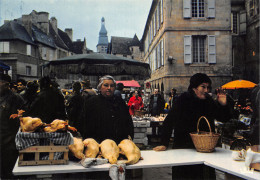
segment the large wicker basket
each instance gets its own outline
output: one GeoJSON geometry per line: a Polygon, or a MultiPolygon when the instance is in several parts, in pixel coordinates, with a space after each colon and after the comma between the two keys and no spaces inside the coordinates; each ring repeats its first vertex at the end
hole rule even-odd
{"type": "Polygon", "coordinates": [[[215,148],[217,143],[220,136],[221,135],[213,132],[212,133],[211,127],[209,123],[209,122],[205,116],[201,116],[198,121],[197,126],[197,132],[190,133],[190,135],[194,144],[195,147],[198,152],[213,152],[215,148]],[[199,125],[200,121],[203,117],[206,121],[209,127],[210,132],[207,132],[199,131],[199,125]]]}

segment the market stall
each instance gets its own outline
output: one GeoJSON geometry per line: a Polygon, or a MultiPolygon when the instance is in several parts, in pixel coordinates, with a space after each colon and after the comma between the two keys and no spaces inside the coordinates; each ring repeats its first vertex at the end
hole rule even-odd
{"type": "MultiPolygon", "coordinates": [[[[211,167],[231,174],[245,179],[260,179],[260,172],[255,171],[247,169],[244,161],[236,161],[232,160],[232,151],[219,148],[215,148],[217,149],[212,153],[200,153],[193,149],[181,149],[169,150],[161,152],[157,152],[150,150],[145,151],[141,151],[141,156],[144,158],[136,164],[132,165],[127,165],[125,169],[140,169],[145,168],[164,167],[175,166],[188,165],[203,164],[211,167]]],[[[45,175],[73,173],[83,172],[104,171],[108,171],[111,165],[110,164],[106,164],[95,166],[89,168],[85,168],[77,162],[69,161],[69,165],[52,165],[30,166],[19,167],[17,162],[13,170],[14,175],[18,176],[27,175],[45,175]]]]}

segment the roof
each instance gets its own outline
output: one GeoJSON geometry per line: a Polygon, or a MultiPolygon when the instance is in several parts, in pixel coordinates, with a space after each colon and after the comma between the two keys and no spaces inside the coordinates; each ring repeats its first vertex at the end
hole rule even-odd
{"type": "Polygon", "coordinates": [[[38,42],[44,44],[53,48],[56,48],[56,46],[54,42],[53,38],[52,38],[46,34],[34,25],[32,25],[32,35],[35,42],[38,42]]]}
{"type": "Polygon", "coordinates": [[[77,54],[83,54],[83,50],[85,45],[85,42],[83,41],[73,41],[73,52],[75,52],[77,54]]]}
{"type": "Polygon", "coordinates": [[[66,57],[51,61],[46,64],[46,67],[49,67],[52,72],[59,76],[63,74],[73,73],[78,74],[78,73],[86,75],[104,75],[108,74],[113,75],[124,75],[128,74],[135,75],[139,75],[145,77],[150,77],[150,67],[148,63],[144,63],[133,59],[122,57],[115,56],[115,55],[99,53],[91,53],[89,54],[79,54],[66,57]]]}
{"type": "Polygon", "coordinates": [[[97,46],[98,45],[108,45],[108,40],[107,31],[105,27],[105,21],[104,17],[102,17],[101,22],[101,28],[99,32],[99,37],[97,46]]]}
{"type": "Polygon", "coordinates": [[[66,32],[63,31],[58,28],[58,34],[63,41],[69,49],[69,51],[74,52],[73,42],[72,41],[66,32]]]}
{"type": "Polygon", "coordinates": [[[111,54],[119,54],[130,55],[132,54],[129,48],[129,46],[132,42],[133,38],[122,37],[118,37],[112,36],[111,39],[111,54]]]}
{"type": "Polygon", "coordinates": [[[49,24],[49,31],[50,35],[54,40],[55,44],[59,47],[67,50],[69,49],[63,41],[59,35],[59,34],[56,33],[51,24],[50,22],[49,24]]]}
{"type": "Polygon", "coordinates": [[[141,87],[139,83],[137,81],[133,80],[129,81],[116,81],[117,85],[119,83],[124,83],[122,84],[126,87],[141,87]]]}
{"type": "Polygon", "coordinates": [[[135,34],[133,38],[121,37],[112,36],[111,39],[110,47],[111,49],[111,54],[117,54],[130,55],[133,53],[130,51],[130,47],[132,46],[136,46],[140,47],[141,44],[138,38],[135,34]]]}
{"type": "Polygon", "coordinates": [[[25,27],[20,24],[16,21],[9,21],[0,27],[0,40],[20,40],[34,45],[34,43],[31,37],[27,31],[26,31],[25,27]]]}

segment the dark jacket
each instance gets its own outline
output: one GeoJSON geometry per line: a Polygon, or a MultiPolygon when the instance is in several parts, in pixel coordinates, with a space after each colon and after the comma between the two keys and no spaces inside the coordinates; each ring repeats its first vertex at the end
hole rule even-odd
{"type": "Polygon", "coordinates": [[[82,95],[80,93],[76,93],[74,94],[68,98],[66,109],[70,125],[75,127],[77,129],[80,127],[77,127],[78,122],[82,116],[84,103],[84,99],[82,95]]]}
{"type": "Polygon", "coordinates": [[[15,114],[17,114],[17,110],[21,108],[24,102],[23,101],[22,97],[18,94],[14,93],[9,90],[4,96],[0,96],[0,147],[1,147],[0,151],[1,155],[0,154],[1,179],[6,179],[13,178],[12,171],[13,168],[18,156],[18,152],[16,148],[15,141],[15,137],[19,128],[20,124],[19,120],[17,119],[10,119],[10,115],[15,114]]]}
{"type": "Polygon", "coordinates": [[[128,110],[128,108],[122,98],[115,97],[111,98],[106,98],[101,95],[97,96],[93,96],[88,99],[85,104],[84,109],[84,116],[81,120],[79,126],[79,130],[83,138],[83,139],[88,138],[94,138],[97,142],[101,143],[104,139],[111,139],[118,143],[122,140],[128,138],[129,134],[133,140],[134,131],[133,130],[133,122],[128,110]]]}
{"type": "MultiPolygon", "coordinates": [[[[214,133],[215,130],[214,119],[217,119],[218,121],[225,122],[231,118],[231,114],[230,109],[228,105],[222,106],[218,103],[214,101],[211,97],[208,97],[204,100],[197,98],[194,93],[186,92],[181,94],[174,103],[173,108],[169,112],[169,113],[165,119],[163,124],[162,139],[162,145],[169,146],[169,140],[174,128],[174,141],[173,148],[194,148],[193,143],[189,134],[189,133],[197,131],[197,124],[198,120],[201,116],[205,116],[209,121],[211,129],[214,133]]],[[[201,119],[199,126],[199,131],[205,131],[209,132],[209,127],[204,119],[201,119]]]]}
{"type": "Polygon", "coordinates": [[[151,95],[149,103],[149,112],[152,116],[161,115],[159,114],[163,113],[164,105],[165,107],[165,102],[162,96],[160,95],[162,94],[157,94],[158,99],[157,100],[157,107],[155,108],[153,107],[154,103],[154,96],[156,95],[152,94],[154,95],[151,95]]]}
{"type": "Polygon", "coordinates": [[[50,123],[54,120],[56,119],[60,119],[64,120],[66,119],[65,104],[65,100],[63,95],[57,89],[53,88],[48,88],[40,91],[40,92],[32,103],[31,108],[26,114],[27,115],[40,118],[44,123],[50,123]]]}

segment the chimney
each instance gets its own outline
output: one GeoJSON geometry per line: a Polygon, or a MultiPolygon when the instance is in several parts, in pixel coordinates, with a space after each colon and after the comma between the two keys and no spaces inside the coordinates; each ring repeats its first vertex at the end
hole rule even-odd
{"type": "Polygon", "coordinates": [[[73,40],[73,32],[72,28],[66,28],[65,31],[70,38],[72,42],[73,40]]]}
{"type": "Polygon", "coordinates": [[[4,24],[8,23],[9,22],[11,21],[9,20],[4,20],[4,24]]]}
{"type": "Polygon", "coordinates": [[[55,17],[51,17],[50,22],[50,23],[52,26],[55,32],[58,34],[57,20],[55,17]]]}
{"type": "Polygon", "coordinates": [[[49,19],[49,13],[45,12],[40,12],[32,11],[31,16],[32,14],[32,19],[34,24],[35,22],[35,25],[45,33],[48,35],[49,35],[49,22],[48,17],[49,19]]]}
{"type": "Polygon", "coordinates": [[[22,23],[26,30],[28,32],[31,37],[32,35],[32,16],[30,15],[22,15],[22,23]]]}

